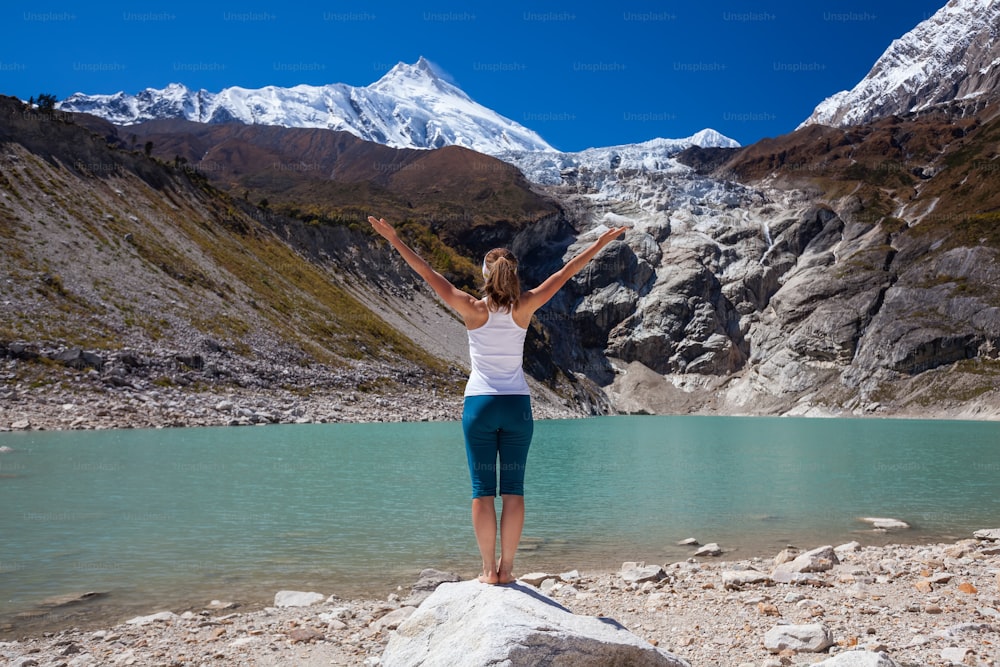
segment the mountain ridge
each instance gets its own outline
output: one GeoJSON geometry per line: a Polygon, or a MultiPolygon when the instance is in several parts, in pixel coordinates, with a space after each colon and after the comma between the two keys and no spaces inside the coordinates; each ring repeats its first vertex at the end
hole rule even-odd
{"type": "MultiPolygon", "coordinates": [[[[91,95],[76,93],[56,105],[63,111],[92,114],[124,127],[151,121],[175,118],[211,124],[237,123],[325,129],[348,132],[360,138],[396,148],[431,149],[454,144],[493,156],[523,156],[537,152],[550,156],[577,155],[588,151],[562,154],[544,141],[537,133],[476,103],[469,95],[448,80],[431,62],[421,56],[415,64],[398,63],[370,86],[359,87],[336,83],[323,86],[300,85],[287,88],[269,86],[255,90],[232,86],[217,93],[194,91],[177,82],[160,89],[148,88],[136,94],[91,95]]],[[[654,139],[630,146],[649,145],[660,149],[662,144],[731,145],[737,143],[708,127],[685,139],[654,139]]]]}
{"type": "Polygon", "coordinates": [[[838,92],[820,103],[799,128],[813,123],[842,127],[861,124],[887,116],[917,112],[951,102],[963,102],[975,112],[1000,98],[1000,3],[995,0],[949,0],[945,6],[901,37],[893,41],[862,80],[851,90],[838,92]]]}
{"type": "Polygon", "coordinates": [[[372,85],[360,87],[339,83],[317,86],[302,84],[288,88],[268,86],[256,90],[232,86],[214,94],[206,90],[192,91],[182,84],[172,83],[162,89],[148,88],[137,94],[91,95],[76,93],[56,105],[63,111],[88,113],[103,117],[118,125],[128,125],[149,120],[177,118],[209,123],[235,122],[292,127],[315,127],[349,132],[360,138],[395,147],[434,148],[446,145],[459,145],[489,154],[507,150],[552,150],[550,146],[534,132],[473,101],[464,91],[443,79],[429,62],[423,56],[414,64],[399,63],[372,85]]]}

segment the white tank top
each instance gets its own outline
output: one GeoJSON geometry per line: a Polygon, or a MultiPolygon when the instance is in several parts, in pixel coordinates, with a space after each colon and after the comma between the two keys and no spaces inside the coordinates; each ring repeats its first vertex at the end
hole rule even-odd
{"type": "Polygon", "coordinates": [[[523,372],[522,362],[524,342],[527,330],[521,327],[513,320],[512,311],[490,311],[488,321],[481,327],[468,331],[471,371],[465,390],[465,396],[480,395],[529,395],[530,391],[523,372]]]}

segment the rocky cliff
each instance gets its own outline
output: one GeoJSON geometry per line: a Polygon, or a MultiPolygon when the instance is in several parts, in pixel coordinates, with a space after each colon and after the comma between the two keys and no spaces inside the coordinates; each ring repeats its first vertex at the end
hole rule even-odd
{"type": "Polygon", "coordinates": [[[827,415],[858,414],[976,417],[1000,417],[1000,317],[996,186],[995,143],[1000,127],[994,112],[961,121],[941,110],[936,115],[916,114],[846,131],[811,127],[737,151],[694,150],[679,157],[691,168],[666,172],[610,171],[587,182],[569,180],[550,190],[577,219],[583,242],[606,225],[631,224],[624,241],[608,247],[553,306],[552,322],[572,322],[556,347],[556,357],[605,385],[614,407],[625,411],[827,415]]]}

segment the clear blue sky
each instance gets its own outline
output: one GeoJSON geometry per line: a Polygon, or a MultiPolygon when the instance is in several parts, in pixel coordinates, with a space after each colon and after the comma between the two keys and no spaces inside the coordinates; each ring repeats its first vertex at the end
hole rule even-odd
{"type": "Polygon", "coordinates": [[[597,3],[501,2],[487,6],[449,2],[380,3],[357,0],[346,2],[154,2],[6,2],[0,12],[0,93],[26,98],[45,92],[62,99],[73,93],[131,93],[176,82],[214,92],[231,85],[255,88],[270,85],[345,83],[362,86],[374,82],[398,61],[413,63],[422,55],[439,66],[476,101],[532,129],[557,148],[566,151],[667,137],[683,137],[709,126],[745,144],[791,131],[827,96],[857,83],[890,43],[943,6],[945,0],[698,2],[627,0],[597,3]]]}

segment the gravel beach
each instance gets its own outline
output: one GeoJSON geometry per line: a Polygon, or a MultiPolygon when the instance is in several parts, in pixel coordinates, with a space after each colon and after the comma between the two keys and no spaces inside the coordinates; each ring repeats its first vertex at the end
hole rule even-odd
{"type": "MultiPolygon", "coordinates": [[[[640,637],[689,661],[693,665],[776,667],[813,664],[850,651],[879,652],[898,665],[997,665],[1000,661],[1000,540],[1000,529],[950,544],[866,546],[853,543],[736,561],[707,556],[666,564],[624,563],[619,572],[526,573],[521,579],[576,614],[612,617],[640,637]]],[[[148,614],[99,630],[68,629],[0,644],[0,661],[14,666],[170,665],[377,665],[391,633],[439,582],[458,579],[457,575],[430,570],[410,589],[400,589],[381,599],[341,599],[332,591],[276,592],[274,606],[246,612],[222,600],[206,601],[203,609],[177,610],[150,609],[148,614]]]]}

